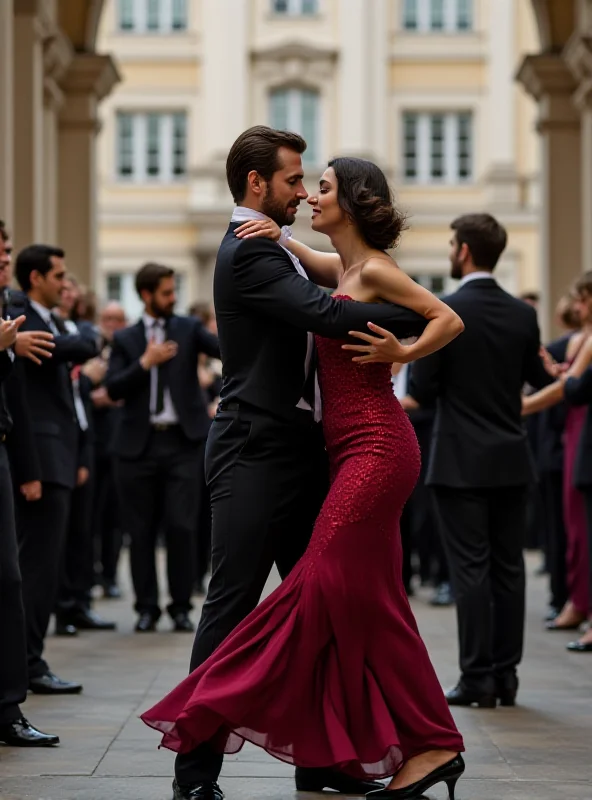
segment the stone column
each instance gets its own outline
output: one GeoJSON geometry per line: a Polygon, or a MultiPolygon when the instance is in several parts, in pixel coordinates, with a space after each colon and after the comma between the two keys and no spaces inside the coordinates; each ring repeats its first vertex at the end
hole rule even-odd
{"type": "Polygon", "coordinates": [[[43,84],[43,26],[37,14],[37,3],[32,0],[16,0],[14,22],[14,175],[14,220],[13,224],[15,247],[19,249],[43,238],[43,84]]]}
{"type": "Polygon", "coordinates": [[[541,234],[541,253],[542,323],[545,338],[558,332],[553,329],[553,313],[556,303],[582,271],[582,211],[581,180],[582,170],[580,117],[572,101],[575,84],[574,79],[561,55],[527,55],[518,73],[518,80],[539,103],[538,130],[542,137],[541,234]]]}
{"type": "Polygon", "coordinates": [[[96,267],[97,189],[96,176],[96,135],[99,129],[98,106],[101,100],[120,79],[111,56],[79,53],[75,56],[61,86],[64,96],[64,102],[60,112],[58,135],[59,139],[59,167],[58,228],[60,245],[66,250],[67,263],[72,271],[84,284],[93,285],[96,267]]]}
{"type": "MultiPolygon", "coordinates": [[[[339,109],[338,120],[339,146],[337,151],[341,155],[347,155],[371,157],[372,99],[371,87],[373,76],[370,48],[372,28],[372,14],[376,13],[376,9],[369,9],[366,0],[350,0],[339,5],[340,42],[341,46],[339,76],[339,109]]],[[[386,94],[382,101],[387,104],[386,94]]]]}
{"type": "Polygon", "coordinates": [[[14,224],[13,205],[13,105],[14,101],[13,88],[14,75],[13,64],[13,11],[11,3],[0,3],[0,219],[4,220],[11,230],[14,224]]]}
{"type": "Polygon", "coordinates": [[[515,21],[516,15],[515,0],[496,0],[490,2],[489,33],[489,80],[488,139],[487,150],[490,160],[490,167],[486,177],[488,192],[488,205],[495,207],[517,206],[519,200],[519,187],[516,169],[515,132],[515,91],[513,79],[515,71],[515,21]]]}

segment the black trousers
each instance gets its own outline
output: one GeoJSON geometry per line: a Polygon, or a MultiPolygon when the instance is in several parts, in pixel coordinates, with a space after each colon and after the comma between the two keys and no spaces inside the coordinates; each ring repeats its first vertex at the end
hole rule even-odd
{"type": "Polygon", "coordinates": [[[461,672],[464,685],[477,690],[492,691],[494,676],[514,671],[521,660],[523,649],[525,605],[525,576],[523,552],[526,516],[527,487],[515,487],[484,489],[463,489],[433,487],[437,514],[449,560],[452,584],[457,606],[461,672]]]}
{"type": "Polygon", "coordinates": [[[85,484],[74,489],[72,493],[69,522],[64,549],[56,609],[56,615],[65,619],[69,614],[90,608],[94,578],[94,561],[92,535],[92,506],[93,490],[92,479],[85,484]]]}
{"type": "Polygon", "coordinates": [[[199,510],[197,523],[197,527],[195,533],[195,560],[194,564],[195,574],[195,585],[202,585],[211,563],[211,529],[212,525],[211,516],[211,510],[210,491],[207,485],[205,475],[205,458],[200,460],[200,474],[198,479],[199,483],[198,489],[199,495],[199,510]]]}
{"type": "Polygon", "coordinates": [[[138,460],[118,459],[116,467],[116,481],[119,493],[123,527],[130,535],[130,554],[132,578],[136,600],[134,609],[139,613],[149,612],[156,617],[160,616],[159,597],[155,555],[157,537],[160,532],[164,534],[167,551],[167,569],[168,587],[171,598],[168,610],[171,615],[190,611],[193,585],[195,533],[199,511],[199,485],[200,463],[204,457],[205,442],[191,442],[184,435],[180,427],[176,426],[162,431],[153,430],[146,450],[138,460]]]}
{"type": "Polygon", "coordinates": [[[584,496],[586,506],[587,524],[588,534],[589,556],[590,582],[590,597],[592,597],[592,486],[587,486],[580,489],[584,496]]]}
{"type": "Polygon", "coordinates": [[[119,509],[119,499],[115,479],[115,461],[113,457],[100,454],[95,459],[95,467],[93,501],[93,523],[94,559],[96,563],[101,565],[101,576],[105,584],[112,584],[116,582],[118,565],[122,544],[122,533],[119,509]]]}
{"type": "Polygon", "coordinates": [[[0,724],[12,722],[20,717],[19,704],[25,701],[28,687],[27,666],[27,654],[21,576],[19,568],[12,485],[9,465],[5,445],[0,442],[0,654],[0,724]]]}
{"type": "Polygon", "coordinates": [[[567,544],[563,508],[563,474],[560,470],[555,472],[545,472],[541,474],[540,488],[544,511],[544,521],[546,562],[550,580],[550,605],[560,610],[568,600],[567,573],[566,558],[567,544]]]}
{"type": "Polygon", "coordinates": [[[44,483],[42,498],[34,502],[27,502],[18,492],[16,505],[17,527],[19,546],[19,557],[23,583],[23,597],[25,612],[29,678],[39,677],[48,671],[49,667],[42,657],[45,638],[51,614],[55,608],[69,517],[72,491],[56,484],[44,483]]]}
{"type": "MultiPolygon", "coordinates": [[[[274,562],[282,578],[286,577],[307,548],[315,521],[328,488],[327,460],[320,427],[303,411],[301,423],[286,424],[256,413],[239,410],[219,412],[212,425],[206,449],[206,474],[211,492],[212,514],[212,576],[192,652],[191,671],[206,660],[233,629],[256,607],[274,562]]],[[[222,757],[207,742],[190,753],[177,756],[175,768],[179,784],[191,785],[206,780],[216,780],[221,770],[222,757]]]]}

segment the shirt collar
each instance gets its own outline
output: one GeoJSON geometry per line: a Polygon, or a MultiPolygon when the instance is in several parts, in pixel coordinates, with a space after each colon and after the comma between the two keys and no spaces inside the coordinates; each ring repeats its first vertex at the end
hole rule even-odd
{"type": "Polygon", "coordinates": [[[37,313],[45,323],[45,324],[50,325],[52,318],[51,320],[52,311],[39,303],[33,300],[29,300],[31,306],[37,313]]]}
{"type": "Polygon", "coordinates": [[[477,271],[468,274],[463,277],[459,282],[457,288],[460,288],[466,284],[475,280],[489,279],[495,282],[495,278],[493,276],[491,272],[485,271],[477,271]]]}
{"type": "Polygon", "coordinates": [[[253,209],[241,206],[237,206],[234,210],[231,218],[231,222],[245,222],[251,220],[263,220],[268,219],[267,215],[253,209]]]}
{"type": "Polygon", "coordinates": [[[145,312],[142,316],[143,323],[146,329],[151,330],[154,328],[157,322],[159,327],[164,328],[165,320],[162,318],[155,318],[145,312]]]}

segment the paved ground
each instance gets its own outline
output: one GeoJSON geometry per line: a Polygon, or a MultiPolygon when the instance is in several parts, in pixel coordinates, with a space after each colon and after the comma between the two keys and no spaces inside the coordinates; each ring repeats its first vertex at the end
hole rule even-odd
{"type": "MultiPolygon", "coordinates": [[[[134,619],[127,600],[96,604],[100,612],[117,620],[120,628],[114,633],[85,634],[74,640],[49,639],[49,659],[58,675],[84,681],[85,692],[79,697],[56,699],[30,697],[26,705],[27,716],[43,729],[59,733],[63,742],[59,749],[31,751],[0,748],[0,800],[169,800],[173,754],[156,750],[158,737],[137,719],[138,713],[164,695],[185,673],[192,637],[168,632],[165,619],[157,635],[139,636],[132,633],[134,619]]],[[[545,598],[543,578],[530,578],[527,654],[522,671],[523,687],[517,709],[461,710],[454,714],[467,743],[467,773],[458,790],[458,800],[592,800],[592,656],[568,654],[564,648],[568,634],[543,633],[540,620],[545,598]]],[[[250,747],[226,761],[222,781],[228,800],[303,800],[312,796],[295,793],[291,768],[250,747]]],[[[451,685],[457,678],[454,611],[430,609],[422,593],[412,604],[443,685],[451,685]]],[[[446,798],[444,786],[427,795],[435,800],[446,798]]]]}

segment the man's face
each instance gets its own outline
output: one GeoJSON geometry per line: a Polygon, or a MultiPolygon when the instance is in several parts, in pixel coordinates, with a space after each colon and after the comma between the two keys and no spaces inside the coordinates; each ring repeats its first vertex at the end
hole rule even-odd
{"type": "Polygon", "coordinates": [[[60,309],[65,318],[69,318],[79,297],[79,290],[70,279],[66,278],[63,282],[63,286],[60,299],[60,309]]]}
{"type": "Polygon", "coordinates": [[[293,150],[283,147],[278,150],[278,161],[281,167],[273,175],[270,181],[265,184],[265,192],[261,204],[261,211],[276,222],[279,226],[290,225],[295,221],[299,204],[309,196],[303,184],[303,170],[301,156],[293,150]]]}
{"type": "Polygon", "coordinates": [[[12,277],[12,243],[10,239],[4,240],[0,233],[0,291],[6,288],[10,285],[12,277]]]}
{"type": "Polygon", "coordinates": [[[39,302],[47,308],[53,308],[60,305],[66,277],[66,268],[64,259],[56,256],[51,256],[50,260],[52,264],[52,268],[45,276],[34,270],[31,275],[31,284],[34,291],[39,302]]]}
{"type": "Polygon", "coordinates": [[[156,317],[169,317],[173,314],[176,301],[175,281],[174,277],[161,278],[158,288],[154,293],[146,292],[142,292],[142,298],[151,314],[156,317]]]}
{"type": "Polygon", "coordinates": [[[99,324],[102,335],[111,342],[115,332],[126,327],[127,322],[125,312],[123,308],[117,304],[108,304],[103,310],[100,315],[99,324]]]}
{"type": "Polygon", "coordinates": [[[465,247],[464,245],[460,246],[457,239],[456,231],[454,231],[450,240],[450,247],[449,258],[451,266],[450,274],[452,279],[459,280],[463,277],[463,268],[466,258],[464,253],[465,247]]]}

